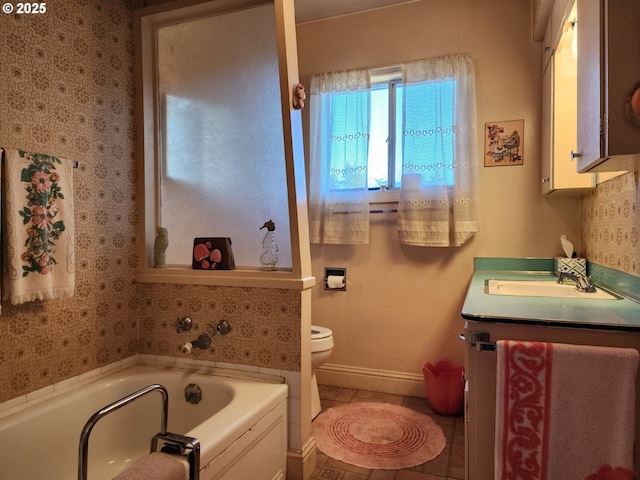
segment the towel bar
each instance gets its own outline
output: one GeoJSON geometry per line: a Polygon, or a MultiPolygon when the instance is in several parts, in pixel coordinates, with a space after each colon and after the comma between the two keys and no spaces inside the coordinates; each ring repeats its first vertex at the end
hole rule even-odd
{"type": "MultiPolygon", "coordinates": [[[[470,331],[468,334],[469,338],[468,342],[471,347],[475,347],[479,351],[496,351],[497,348],[495,343],[489,342],[489,332],[474,331],[470,331]]],[[[464,340],[466,335],[462,334],[461,333],[460,338],[464,340]]]]}
{"type": "Polygon", "coordinates": [[[107,415],[131,403],[141,397],[154,391],[158,391],[162,395],[163,407],[161,421],[161,433],[166,435],[168,411],[168,393],[165,387],[159,384],[152,384],[124,397],[119,400],[108,405],[93,414],[86,423],[81,433],[79,448],[78,475],[78,480],[87,480],[88,466],[88,453],[89,437],[92,430],[96,423],[107,415]]]}
{"type": "MultiPolygon", "coordinates": [[[[72,164],[73,168],[78,168],[79,166],[79,162],[77,161],[72,161],[72,164]]],[[[0,148],[0,157],[4,152],[4,148],[0,148]]]]}
{"type": "Polygon", "coordinates": [[[151,453],[158,451],[162,452],[186,457],[189,465],[189,480],[199,480],[200,464],[200,444],[197,438],[167,432],[157,434],[152,438],[151,445],[151,453]],[[158,450],[158,444],[160,440],[162,444],[158,450]]]}
{"type": "Polygon", "coordinates": [[[150,452],[157,451],[159,439],[163,442],[160,451],[172,454],[176,454],[187,458],[189,464],[190,474],[189,480],[199,480],[200,460],[200,444],[198,439],[168,432],[167,433],[168,413],[168,392],[165,387],[159,384],[152,384],[128,395],[104,407],[92,415],[83,428],[80,439],[78,467],[78,480],[87,480],[88,470],[88,454],[89,436],[96,423],[107,415],[154,391],[158,391],[162,397],[161,431],[152,438],[150,452]]]}
{"type": "Polygon", "coordinates": [[[496,351],[497,347],[495,343],[478,341],[477,343],[476,341],[476,347],[477,351],[496,351]]]}

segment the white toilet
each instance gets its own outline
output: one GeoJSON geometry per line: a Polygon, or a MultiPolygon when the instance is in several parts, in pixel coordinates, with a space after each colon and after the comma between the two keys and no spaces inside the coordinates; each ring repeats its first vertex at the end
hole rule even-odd
{"type": "Polygon", "coordinates": [[[312,374],[311,383],[312,419],[316,417],[321,411],[321,407],[318,386],[316,376],[316,369],[328,359],[334,346],[332,331],[328,328],[312,325],[311,328],[311,362],[312,374]]]}

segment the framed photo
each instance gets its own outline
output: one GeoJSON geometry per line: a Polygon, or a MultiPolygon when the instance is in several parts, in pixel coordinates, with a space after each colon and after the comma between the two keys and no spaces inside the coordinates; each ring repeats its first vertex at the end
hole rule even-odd
{"type": "Polygon", "coordinates": [[[231,238],[225,237],[203,238],[194,238],[194,243],[192,259],[192,268],[206,270],[231,270],[235,269],[235,264],[233,254],[231,247],[231,238]]]}
{"type": "Polygon", "coordinates": [[[502,166],[523,165],[524,153],[524,120],[512,120],[510,121],[488,122],[485,125],[485,136],[484,163],[485,167],[490,166],[502,166]]]}

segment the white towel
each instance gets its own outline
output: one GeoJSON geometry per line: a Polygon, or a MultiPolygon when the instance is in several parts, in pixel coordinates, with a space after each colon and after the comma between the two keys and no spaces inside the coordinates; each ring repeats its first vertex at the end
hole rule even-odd
{"type": "Polygon", "coordinates": [[[636,349],[504,340],[497,342],[496,437],[495,452],[495,479],[561,480],[587,480],[603,478],[633,478],[633,452],[635,425],[635,400],[636,378],[639,355],[636,349]]]}
{"type": "Polygon", "coordinates": [[[71,161],[44,154],[31,153],[15,149],[5,149],[2,161],[2,262],[3,266],[2,287],[2,300],[9,300],[14,305],[36,300],[59,299],[71,297],[74,293],[75,279],[74,244],[73,165],[71,161]]]}
{"type": "Polygon", "coordinates": [[[189,467],[188,462],[180,457],[158,452],[154,452],[135,461],[132,466],[112,479],[113,480],[189,480],[189,467]]]}

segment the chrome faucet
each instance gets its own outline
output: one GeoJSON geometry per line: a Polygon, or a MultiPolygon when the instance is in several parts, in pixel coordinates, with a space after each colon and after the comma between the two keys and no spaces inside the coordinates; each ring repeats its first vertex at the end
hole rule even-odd
{"type": "MultiPolygon", "coordinates": [[[[205,350],[210,348],[212,341],[212,336],[219,335],[227,335],[231,330],[231,325],[226,320],[222,320],[215,324],[208,324],[208,327],[212,329],[211,335],[207,333],[201,333],[198,338],[190,342],[185,343],[181,351],[186,354],[191,354],[193,349],[200,349],[205,350]]],[[[184,317],[179,319],[177,329],[179,333],[182,330],[190,330],[192,325],[191,319],[184,317]],[[187,326],[188,328],[181,324],[185,319],[189,321],[187,326]]]]}
{"type": "Polygon", "coordinates": [[[177,333],[179,333],[183,331],[188,331],[192,329],[193,323],[192,319],[190,317],[184,316],[186,317],[179,317],[176,324],[176,329],[177,333]]]}
{"type": "Polygon", "coordinates": [[[576,274],[569,272],[559,272],[557,283],[563,284],[565,278],[572,279],[575,283],[576,289],[586,293],[595,293],[596,289],[587,276],[580,274],[576,274]]]}

